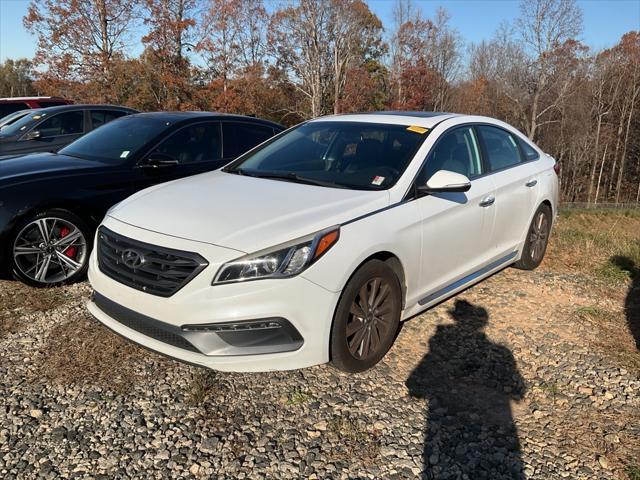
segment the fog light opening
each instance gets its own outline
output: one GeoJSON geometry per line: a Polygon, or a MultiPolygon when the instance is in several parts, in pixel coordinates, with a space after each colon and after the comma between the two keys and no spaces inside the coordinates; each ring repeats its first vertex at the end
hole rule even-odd
{"type": "Polygon", "coordinates": [[[182,330],[190,332],[212,332],[216,333],[244,331],[265,330],[270,330],[279,329],[283,327],[281,323],[271,320],[264,320],[260,321],[241,322],[233,323],[210,324],[194,325],[186,325],[182,326],[182,330]]]}

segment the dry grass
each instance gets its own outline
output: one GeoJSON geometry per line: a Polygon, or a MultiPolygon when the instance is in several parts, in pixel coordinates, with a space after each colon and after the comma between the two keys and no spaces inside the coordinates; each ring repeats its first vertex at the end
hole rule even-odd
{"type": "Polygon", "coordinates": [[[633,338],[630,334],[626,325],[623,312],[613,312],[594,306],[588,306],[577,309],[576,313],[581,319],[590,323],[596,327],[600,333],[596,345],[605,355],[615,360],[618,364],[623,365],[640,373],[640,353],[637,349],[633,338]]]}
{"type": "MultiPolygon", "coordinates": [[[[55,326],[47,336],[39,361],[38,377],[57,384],[88,384],[111,390],[117,393],[125,393],[134,385],[140,382],[148,382],[147,376],[153,375],[154,368],[148,369],[149,352],[111,332],[90,316],[85,315],[55,326]]],[[[157,357],[161,363],[165,362],[161,357],[157,357]]]]}
{"type": "Polygon", "coordinates": [[[24,316],[40,311],[49,311],[61,305],[68,299],[63,289],[56,288],[46,289],[38,289],[30,287],[18,282],[0,281],[0,338],[7,334],[19,331],[22,324],[24,316]]]}
{"type": "Polygon", "coordinates": [[[544,264],[547,269],[582,273],[595,276],[603,280],[619,283],[627,281],[630,276],[630,271],[614,259],[626,258],[630,263],[640,267],[640,210],[607,211],[606,210],[562,210],[551,240],[547,257],[544,264]]]}
{"type": "Polygon", "coordinates": [[[332,456],[336,459],[340,459],[347,460],[355,457],[372,461],[379,457],[380,443],[379,432],[371,429],[359,421],[346,417],[342,417],[329,420],[327,427],[327,435],[338,440],[338,447],[332,450],[332,456]]]}
{"type": "MultiPolygon", "coordinates": [[[[633,314],[628,306],[626,314],[624,308],[625,296],[632,295],[632,285],[637,285],[640,274],[640,210],[565,210],[561,211],[555,230],[550,242],[548,254],[543,267],[548,270],[584,275],[586,283],[593,279],[598,281],[597,285],[593,285],[594,292],[601,292],[602,303],[596,295],[594,304],[576,309],[576,316],[593,325],[599,332],[597,347],[603,354],[619,364],[640,372],[640,353],[631,334],[628,316],[633,314]],[[619,309],[611,304],[611,300],[621,305],[619,309]]],[[[631,302],[627,296],[626,303],[631,302]]]]}

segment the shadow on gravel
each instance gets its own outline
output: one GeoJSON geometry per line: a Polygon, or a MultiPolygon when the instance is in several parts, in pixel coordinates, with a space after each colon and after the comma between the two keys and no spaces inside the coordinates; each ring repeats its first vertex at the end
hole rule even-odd
{"type": "Polygon", "coordinates": [[[439,326],[430,341],[428,353],[412,373],[406,383],[412,396],[429,399],[423,455],[423,479],[524,479],[518,434],[511,411],[511,400],[521,400],[525,391],[524,382],[517,368],[511,351],[504,346],[491,342],[482,330],[489,323],[486,309],[458,299],[449,313],[456,323],[439,326]]]}
{"type": "Polygon", "coordinates": [[[629,330],[634,339],[637,348],[640,352],[640,265],[636,265],[632,259],[624,256],[615,256],[610,259],[610,262],[617,266],[622,270],[626,271],[630,274],[631,282],[625,301],[625,314],[629,330]]]}

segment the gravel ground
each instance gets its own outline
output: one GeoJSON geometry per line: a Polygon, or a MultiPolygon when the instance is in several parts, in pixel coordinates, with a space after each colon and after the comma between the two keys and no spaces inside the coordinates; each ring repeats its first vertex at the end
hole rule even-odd
{"type": "Polygon", "coordinates": [[[640,478],[640,429],[640,373],[636,348],[626,330],[623,307],[626,288],[595,285],[590,278],[547,272],[522,272],[509,269],[405,324],[392,351],[377,369],[350,377],[324,365],[300,371],[259,374],[230,374],[203,370],[168,360],[126,342],[105,330],[87,315],[83,306],[91,290],[85,283],[46,292],[49,301],[29,307],[28,298],[45,295],[12,282],[0,281],[0,295],[14,299],[0,316],[8,327],[0,328],[0,478],[328,478],[549,479],[640,478]]]}

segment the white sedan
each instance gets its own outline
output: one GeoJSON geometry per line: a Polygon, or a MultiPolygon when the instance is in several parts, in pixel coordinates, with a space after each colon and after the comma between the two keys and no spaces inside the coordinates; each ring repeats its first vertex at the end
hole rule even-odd
{"type": "Polygon", "coordinates": [[[91,256],[89,274],[94,294],[88,306],[92,314],[110,329],[153,350],[181,360],[219,370],[250,371],[293,369],[329,362],[348,373],[366,370],[380,361],[392,345],[401,321],[406,320],[509,265],[532,270],[542,261],[557,208],[558,180],[556,162],[511,126],[491,118],[441,113],[384,112],[326,117],[303,123],[265,142],[222,169],[146,189],[111,208],[97,232],[96,247],[91,256]]]}

